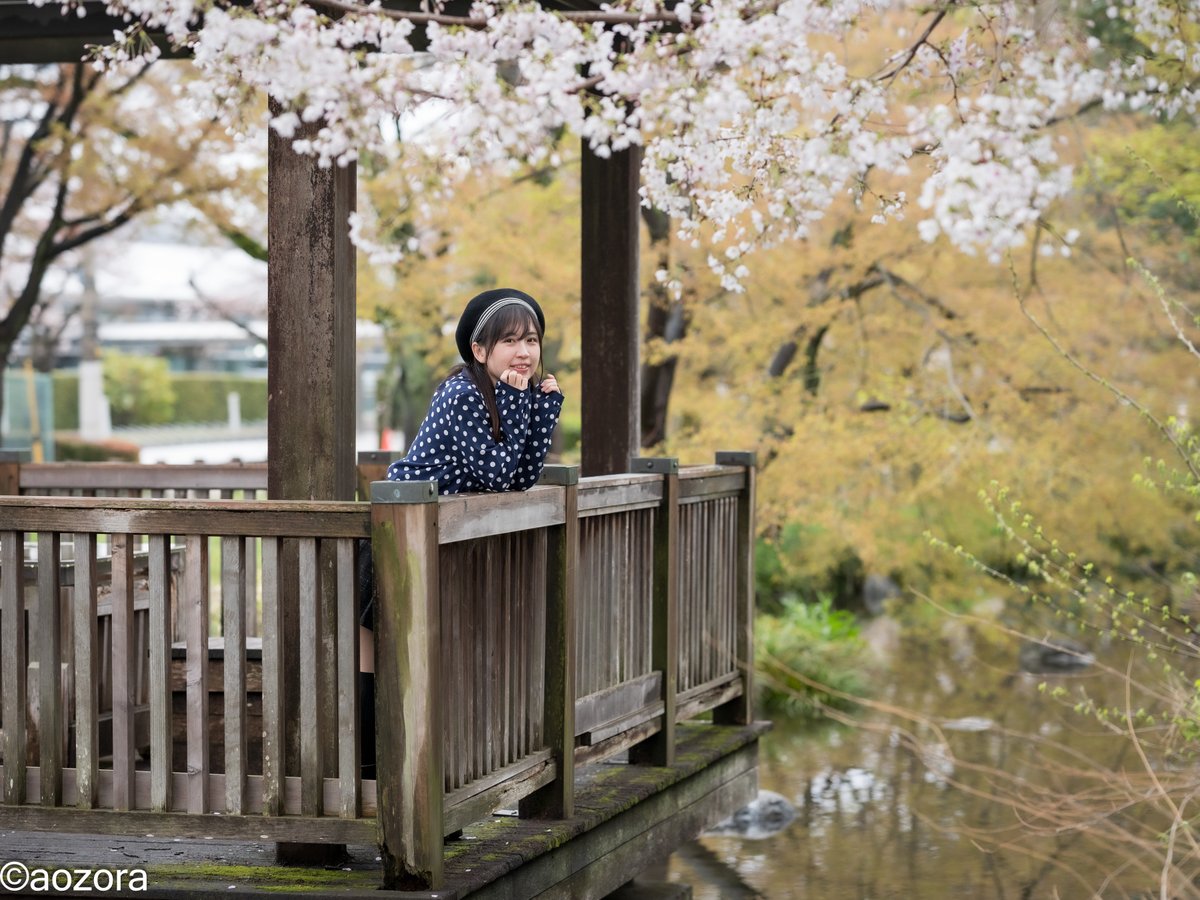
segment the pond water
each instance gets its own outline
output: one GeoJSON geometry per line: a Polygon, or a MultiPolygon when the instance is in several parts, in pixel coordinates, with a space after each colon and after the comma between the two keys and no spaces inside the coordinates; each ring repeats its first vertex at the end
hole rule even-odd
{"type": "MultiPolygon", "coordinates": [[[[1037,675],[1021,671],[1017,638],[956,619],[920,634],[879,618],[866,630],[878,663],[872,690],[876,707],[854,717],[852,724],[779,722],[760,747],[760,788],[782,794],[796,807],[796,819],[780,832],[759,840],[711,834],[680,849],[669,862],[668,878],[690,884],[697,900],[738,897],[801,898],[1043,898],[1160,896],[1158,876],[1163,838],[1169,825],[1133,743],[1072,708],[1081,691],[1123,708],[1127,649],[1098,647],[1099,663],[1071,674],[1037,675]],[[1114,769],[1130,772],[1131,786],[1114,786],[1096,774],[1114,769]]],[[[1195,896],[1197,858],[1180,847],[1173,859],[1191,874],[1174,896],[1195,896]]],[[[1192,777],[1181,763],[1173,776],[1192,777]]]]}

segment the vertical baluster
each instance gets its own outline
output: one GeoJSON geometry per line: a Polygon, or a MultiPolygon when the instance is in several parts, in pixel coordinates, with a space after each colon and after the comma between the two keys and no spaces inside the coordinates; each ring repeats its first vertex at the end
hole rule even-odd
{"type": "Polygon", "coordinates": [[[209,813],[209,705],[208,682],[209,656],[208,650],[209,616],[209,544],[207,535],[190,535],[185,538],[185,562],[183,611],[186,650],[187,758],[187,782],[188,788],[187,811],[191,813],[209,813]]]}
{"type": "Polygon", "coordinates": [[[62,652],[61,613],[59,593],[60,556],[61,536],[54,532],[39,532],[38,537],[37,593],[38,598],[39,728],[41,805],[58,807],[62,800],[62,757],[63,721],[61,697],[61,662],[62,652]]]}
{"type": "Polygon", "coordinates": [[[303,815],[316,816],[323,813],[323,772],[322,743],[325,736],[320,733],[319,710],[318,658],[320,637],[319,632],[317,543],[312,537],[299,540],[299,659],[301,704],[300,713],[301,811],[303,815]]]}
{"type": "Polygon", "coordinates": [[[336,607],[337,659],[339,814],[345,818],[358,818],[360,811],[360,755],[358,679],[359,664],[358,645],[358,612],[355,600],[354,542],[349,539],[339,539],[336,543],[336,607]]]}
{"type": "Polygon", "coordinates": [[[512,687],[512,672],[514,657],[514,615],[519,615],[522,589],[519,578],[519,564],[523,546],[522,535],[518,533],[504,536],[507,551],[503,554],[507,600],[498,611],[498,635],[500,643],[500,654],[497,689],[500,713],[497,717],[497,742],[495,767],[499,768],[511,761],[510,740],[512,730],[514,698],[512,687]]]}
{"type": "Polygon", "coordinates": [[[134,727],[135,723],[136,689],[135,669],[137,661],[135,648],[133,597],[134,538],[129,534],[112,533],[111,540],[112,676],[112,747],[113,769],[113,809],[130,810],[134,808],[134,776],[136,756],[134,727]]]}
{"type": "Polygon", "coordinates": [[[245,630],[244,551],[243,538],[236,536],[226,536],[221,539],[221,580],[224,646],[223,663],[225,789],[226,812],[239,816],[245,811],[247,742],[246,727],[245,630]]]}
{"type": "Polygon", "coordinates": [[[522,756],[521,734],[527,721],[523,679],[521,675],[529,649],[525,632],[525,628],[531,588],[526,576],[533,532],[523,532],[516,536],[515,580],[514,607],[510,620],[510,650],[509,671],[510,713],[507,717],[506,755],[510,761],[518,759],[522,756]]]}
{"type": "MultiPolygon", "coordinates": [[[[172,627],[170,601],[170,535],[149,535],[148,566],[150,593],[149,624],[149,680],[151,788],[150,806],[153,811],[168,811],[172,805],[173,734],[172,721],[172,696],[170,678],[172,627]]],[[[76,552],[78,560],[80,535],[76,535],[76,552]]]]}
{"type": "Polygon", "coordinates": [[[26,738],[27,659],[25,637],[25,608],[23,583],[23,532],[3,531],[0,535],[0,625],[4,629],[0,641],[0,700],[3,704],[3,731],[1,736],[4,762],[3,803],[17,806],[25,801],[26,785],[26,738]]]}
{"type": "Polygon", "coordinates": [[[257,560],[257,538],[247,535],[243,540],[242,560],[243,564],[243,595],[245,599],[245,634],[249,637],[259,636],[258,613],[257,560]]]}
{"type": "Polygon", "coordinates": [[[263,614],[262,668],[263,740],[263,810],[265,815],[276,816],[283,814],[285,790],[284,721],[284,684],[282,658],[283,613],[279,589],[279,570],[280,540],[274,537],[262,538],[262,592],[263,614]]]}
{"type": "Polygon", "coordinates": [[[98,800],[98,759],[99,749],[98,726],[99,699],[98,674],[96,536],[89,533],[75,533],[73,540],[75,582],[73,620],[75,668],[75,701],[77,806],[86,809],[94,808],[98,800]]]}

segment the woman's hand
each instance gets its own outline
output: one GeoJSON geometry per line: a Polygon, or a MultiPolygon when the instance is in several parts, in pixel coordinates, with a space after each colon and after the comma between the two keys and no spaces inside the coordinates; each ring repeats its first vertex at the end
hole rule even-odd
{"type": "Polygon", "coordinates": [[[501,373],[500,380],[501,381],[518,390],[525,390],[529,384],[529,378],[513,369],[506,369],[501,373]]]}
{"type": "Polygon", "coordinates": [[[546,393],[561,392],[556,379],[552,374],[547,374],[540,384],[541,392],[546,393]]]}

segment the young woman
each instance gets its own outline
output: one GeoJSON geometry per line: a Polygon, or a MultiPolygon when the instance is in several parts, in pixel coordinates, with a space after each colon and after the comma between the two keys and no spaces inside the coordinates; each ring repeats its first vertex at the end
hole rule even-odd
{"type": "MultiPolygon", "coordinates": [[[[455,366],[434,393],[429,411],[406,455],[388,468],[387,479],[399,481],[437,481],[439,494],[530,489],[539,479],[564,400],[553,375],[541,375],[541,346],[545,323],[541,308],[530,295],[508,288],[481,292],[468,303],[456,329],[456,340],[463,364],[455,366]]],[[[362,778],[375,779],[374,655],[373,628],[374,583],[369,541],[359,547],[359,582],[363,605],[360,617],[360,702],[362,778]]]]}
{"type": "Polygon", "coordinates": [[[540,476],[564,399],[553,375],[542,375],[540,367],[544,317],[535,299],[520,291],[504,288],[482,292],[468,303],[456,329],[456,340],[463,363],[454,367],[435,392],[429,410],[406,456],[390,465],[387,476],[391,481],[437,480],[439,494],[467,492],[526,490],[534,485],[540,476]]]}

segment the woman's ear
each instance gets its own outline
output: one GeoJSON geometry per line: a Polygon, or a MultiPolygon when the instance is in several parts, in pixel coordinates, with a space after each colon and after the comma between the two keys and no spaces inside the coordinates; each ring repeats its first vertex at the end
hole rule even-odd
{"type": "Polygon", "coordinates": [[[475,358],[478,362],[482,364],[486,363],[487,355],[485,348],[477,342],[472,342],[472,351],[475,358]]]}

